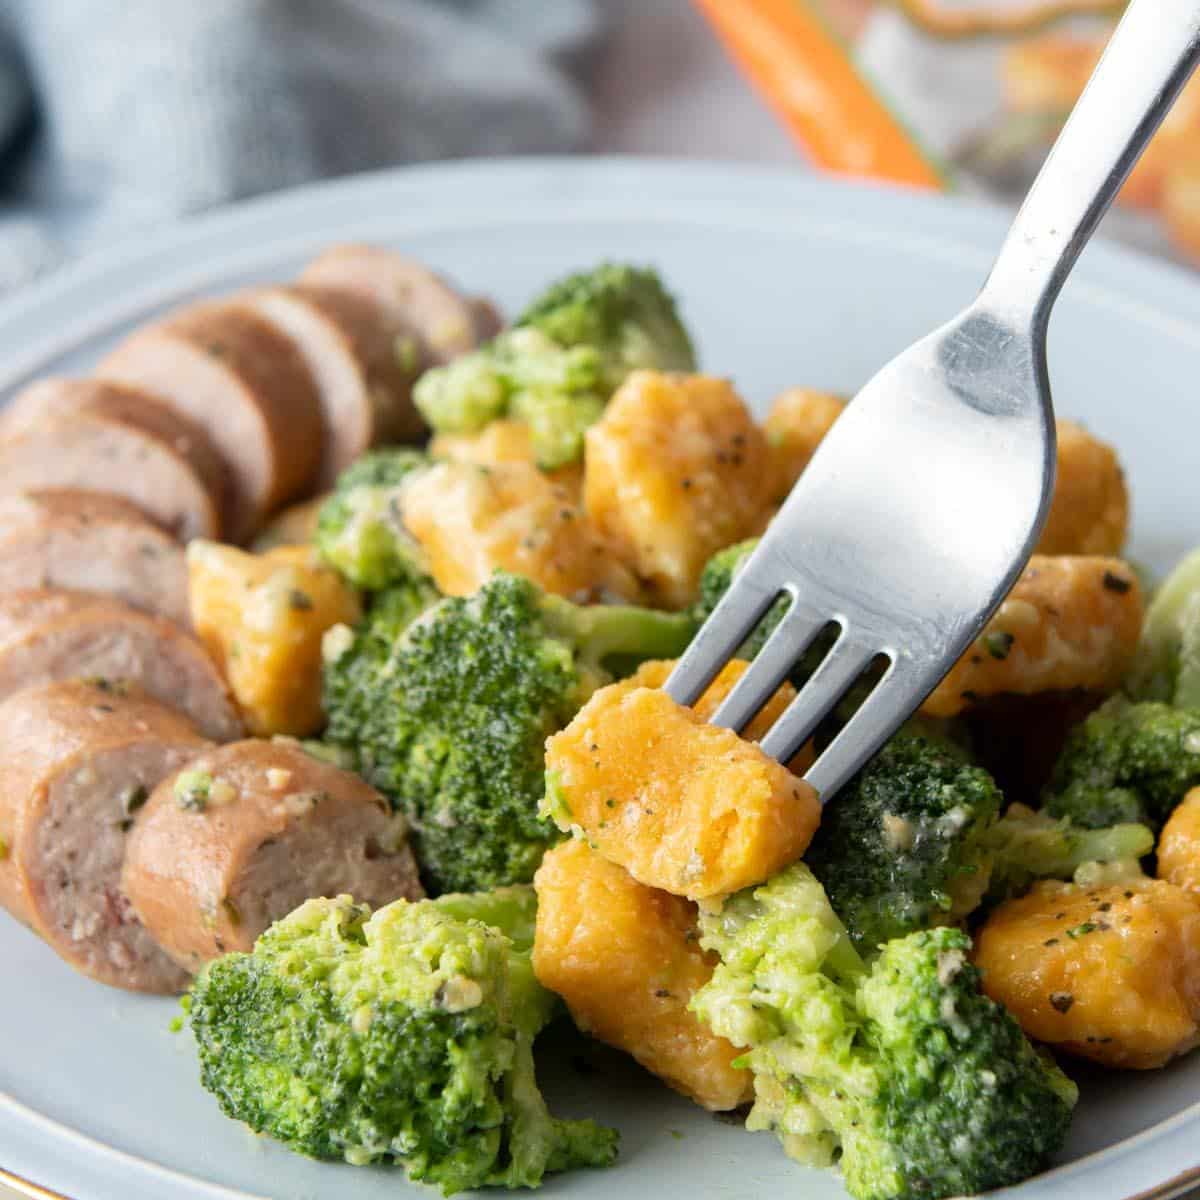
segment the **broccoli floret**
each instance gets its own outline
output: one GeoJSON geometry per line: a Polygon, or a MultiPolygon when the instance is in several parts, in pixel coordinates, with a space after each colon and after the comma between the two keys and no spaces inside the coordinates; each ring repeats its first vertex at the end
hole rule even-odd
{"type": "Polygon", "coordinates": [[[327,657],[323,698],[329,719],[326,740],[355,748],[363,774],[409,818],[424,880],[431,891],[478,890],[531,879],[545,849],[558,835],[537,813],[544,791],[544,739],[567,724],[595,688],[609,681],[606,659],[674,658],[686,645],[694,629],[689,616],[621,606],[576,606],[521,577],[499,572],[471,597],[443,599],[395,639],[389,626],[378,631],[370,611],[352,640],[327,657]]]}
{"type": "Polygon", "coordinates": [[[1181,707],[1200,708],[1200,550],[1183,559],[1156,591],[1147,612],[1137,657],[1125,689],[1133,699],[1165,702],[1181,707]]]}
{"type": "Polygon", "coordinates": [[[1155,836],[1144,824],[1126,823],[1096,829],[1079,827],[1066,817],[1056,819],[1020,804],[1013,804],[999,821],[986,832],[982,840],[990,866],[988,896],[997,899],[1009,897],[1023,891],[1037,878],[1071,879],[1079,868],[1087,864],[1127,864],[1129,870],[1134,871],[1139,860],[1154,850],[1155,836]]]}
{"type": "Polygon", "coordinates": [[[446,1195],[485,1185],[537,1186],[545,1172],[610,1164],[616,1153],[616,1133],[589,1122],[552,1119],[535,1082],[532,1041],[553,1011],[554,998],[537,984],[529,961],[533,895],[524,889],[496,897],[450,897],[444,901],[394,902],[373,914],[347,896],[309,901],[260,936],[252,954],[232,953],[204,967],[189,994],[188,1018],[198,1046],[203,1085],[214,1094],[226,1114],[313,1157],[363,1164],[379,1162],[402,1164],[410,1178],[440,1186],[446,1195]]]}
{"type": "Polygon", "coordinates": [[[828,806],[805,858],[859,947],[868,953],[889,939],[966,915],[978,904],[988,881],[988,857],[980,839],[998,817],[1003,798],[989,775],[946,744],[906,730],[892,739],[828,806]]]}
{"type": "Polygon", "coordinates": [[[609,398],[633,369],[644,367],[671,370],[693,370],[696,360],[671,298],[653,271],[610,264],[559,281],[538,297],[515,324],[477,350],[449,364],[424,373],[414,389],[414,401],[430,426],[441,434],[477,433],[492,421],[508,415],[528,423],[537,464],[548,471],[581,459],[584,433],[601,416],[609,398]]]}
{"type": "Polygon", "coordinates": [[[355,586],[372,591],[404,584],[420,589],[430,584],[421,549],[408,533],[402,519],[399,502],[401,485],[413,473],[429,464],[426,455],[410,449],[390,449],[373,452],[354,463],[338,477],[333,493],[320,509],[315,542],[323,557],[355,586]]]}
{"type": "Polygon", "coordinates": [[[804,864],[795,864],[762,886],[735,895],[718,911],[700,912],[701,944],[721,956],[712,980],[693,997],[692,1007],[713,1030],[748,1051],[738,1062],[754,1071],[756,1100],[746,1127],[776,1131],[789,1154],[814,1166],[840,1161],[848,1189],[857,1200],[931,1200],[1014,1184],[1038,1171],[1063,1142],[1078,1091],[1054,1064],[1032,1047],[1010,1015],[981,992],[979,972],[968,962],[969,938],[950,928],[920,931],[889,942],[871,967],[864,967],[817,880],[804,864]]]}
{"type": "Polygon", "coordinates": [[[592,270],[576,273],[550,286],[524,310],[516,322],[517,327],[533,327],[565,347],[585,345],[596,349],[601,355],[603,378],[609,392],[614,391],[631,371],[640,368],[668,371],[692,371],[697,366],[692,342],[678,315],[676,303],[654,270],[618,264],[603,264],[592,270]]]}
{"type": "Polygon", "coordinates": [[[1200,710],[1174,708],[1159,702],[1131,703],[1122,697],[1113,697],[1072,731],[1056,764],[1045,793],[1043,807],[1051,816],[1071,818],[1078,826],[1097,828],[1123,822],[1140,822],[1157,831],[1190,788],[1200,785],[1200,710]]]}

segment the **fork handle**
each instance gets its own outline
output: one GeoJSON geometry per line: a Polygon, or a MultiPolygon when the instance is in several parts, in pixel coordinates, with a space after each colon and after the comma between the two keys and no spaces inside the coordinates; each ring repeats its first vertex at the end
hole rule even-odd
{"type": "Polygon", "coordinates": [[[982,294],[989,307],[1042,326],[1071,268],[1140,155],[1200,60],[1200,0],[1132,0],[1086,89],[1066,123],[1018,213],[982,294]]]}

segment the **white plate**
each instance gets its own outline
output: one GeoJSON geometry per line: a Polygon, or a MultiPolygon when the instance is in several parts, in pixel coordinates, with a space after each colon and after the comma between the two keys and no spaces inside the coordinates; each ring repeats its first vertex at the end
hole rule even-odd
{"type": "MultiPolygon", "coordinates": [[[[893,353],[964,305],[979,284],[1004,229],[1003,215],[966,203],[841,184],[776,170],[635,160],[534,161],[403,170],[312,188],[231,210],[89,261],[0,306],[0,394],[41,372],[82,371],[123,332],[180,302],[290,275],[332,240],[367,239],[404,249],[513,309],[556,274],[609,257],[655,263],[678,294],[708,370],[730,374],[758,407],[787,384],[852,390],[893,353]]],[[[199,1084],[189,1036],[167,1032],[174,1003],[110,990],[76,975],[16,923],[0,917],[0,1167],[74,1200],[212,1200],[241,1196],[370,1200],[431,1193],[407,1189],[398,1172],[316,1164],[282,1150],[224,1118],[199,1084]]],[[[1101,245],[1088,252],[1060,305],[1051,335],[1051,373],[1061,413],[1081,417],[1120,446],[1135,497],[1134,555],[1160,568],[1200,541],[1196,478],[1200,437],[1200,286],[1183,273],[1101,245]]],[[[572,1049],[559,1046],[542,1055],[549,1094],[564,1110],[616,1123],[624,1132],[620,1165],[609,1171],[579,1172],[548,1183],[548,1192],[578,1200],[718,1200],[788,1194],[831,1200],[844,1196],[837,1179],[789,1164],[773,1138],[722,1124],[647,1079],[617,1056],[601,1052],[595,1075],[571,1069],[572,1049]]],[[[1079,1071],[1085,1090],[1062,1166],[1010,1193],[1024,1200],[1120,1200],[1174,1195],[1200,1178],[1199,1054],[1162,1072],[1119,1074],[1079,1071]]]]}

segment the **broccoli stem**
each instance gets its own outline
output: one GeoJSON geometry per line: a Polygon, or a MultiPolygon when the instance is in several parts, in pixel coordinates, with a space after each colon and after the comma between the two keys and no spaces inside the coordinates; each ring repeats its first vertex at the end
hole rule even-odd
{"type": "Polygon", "coordinates": [[[546,626],[551,635],[571,641],[582,659],[597,666],[616,656],[640,659],[669,659],[677,657],[685,650],[695,631],[694,619],[687,613],[669,613],[628,605],[597,605],[579,606],[557,596],[545,595],[541,601],[546,626]]]}

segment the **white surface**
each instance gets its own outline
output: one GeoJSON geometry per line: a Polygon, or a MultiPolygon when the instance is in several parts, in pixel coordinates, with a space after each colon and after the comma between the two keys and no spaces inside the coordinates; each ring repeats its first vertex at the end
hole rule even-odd
{"type": "MultiPolygon", "coordinates": [[[[952,201],[839,185],[794,173],[632,161],[500,163],[400,172],[302,191],[221,214],[72,270],[0,308],[0,395],[41,371],[81,370],[129,327],[180,301],[292,274],[330,239],[353,238],[394,244],[496,298],[510,311],[555,273],[608,256],[656,262],[679,294],[707,365],[732,375],[757,406],[790,383],[851,390],[880,362],[956,309],[975,291],[1004,227],[1000,215],[952,201]]],[[[396,1173],[314,1164],[245,1134],[198,1087],[189,1039],[167,1033],[173,1003],[111,991],[75,975],[27,931],[6,920],[0,922],[0,1163],[80,1200],[231,1200],[232,1195],[360,1200],[411,1195],[396,1173]]],[[[1194,366],[1200,347],[1196,284],[1182,275],[1108,248],[1090,249],[1054,320],[1051,373],[1063,413],[1083,416],[1121,447],[1136,500],[1134,554],[1161,567],[1200,539],[1200,511],[1196,507],[1194,366]]],[[[801,1193],[815,1200],[841,1200],[836,1179],[790,1165],[771,1138],[722,1125],[611,1055],[585,1085],[554,1050],[540,1056],[552,1101],[621,1126],[624,1137],[622,1164],[608,1172],[580,1172],[549,1184],[548,1193],[583,1200],[728,1200],[801,1193]]],[[[1165,1071],[1117,1076],[1079,1070],[1086,1094],[1062,1168],[1019,1189],[1020,1200],[1122,1200],[1200,1164],[1200,1055],[1165,1071]]]]}

